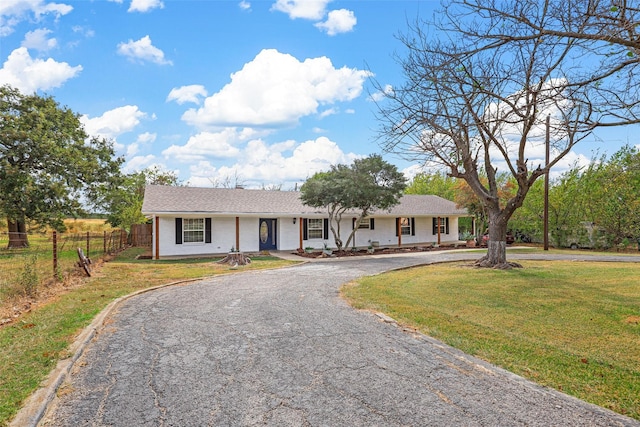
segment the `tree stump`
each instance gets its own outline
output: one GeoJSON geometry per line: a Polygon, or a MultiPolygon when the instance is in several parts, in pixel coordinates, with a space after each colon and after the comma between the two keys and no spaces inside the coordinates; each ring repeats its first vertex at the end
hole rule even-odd
{"type": "Polygon", "coordinates": [[[241,252],[229,252],[227,256],[221,260],[216,263],[223,264],[228,264],[232,266],[246,265],[251,263],[251,259],[245,255],[241,252]]]}

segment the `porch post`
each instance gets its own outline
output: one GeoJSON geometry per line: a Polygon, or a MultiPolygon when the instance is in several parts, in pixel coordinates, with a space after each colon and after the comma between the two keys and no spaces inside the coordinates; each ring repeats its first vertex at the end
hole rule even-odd
{"type": "Polygon", "coordinates": [[[154,235],[155,239],[155,260],[159,259],[159,217],[155,216],[155,231],[154,235]]]}
{"type": "Polygon", "coordinates": [[[236,240],[235,247],[237,252],[240,252],[240,234],[239,217],[236,217],[235,221],[236,233],[236,240]]]}
{"type": "Polygon", "coordinates": [[[441,225],[440,221],[441,217],[437,217],[437,242],[439,246],[441,243],[441,225]]]}
{"type": "Polygon", "coordinates": [[[396,218],[396,229],[398,237],[398,246],[399,248],[402,244],[401,229],[400,223],[401,224],[402,219],[400,218],[396,218]]]}
{"type": "Polygon", "coordinates": [[[299,249],[302,250],[303,250],[303,218],[301,217],[298,219],[299,223],[299,249]]]}

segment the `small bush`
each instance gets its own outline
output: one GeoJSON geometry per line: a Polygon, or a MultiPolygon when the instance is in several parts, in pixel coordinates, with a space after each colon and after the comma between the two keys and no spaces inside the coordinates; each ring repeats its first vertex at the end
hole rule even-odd
{"type": "Polygon", "coordinates": [[[39,281],[37,267],[38,255],[34,253],[24,258],[25,262],[20,274],[17,284],[20,292],[28,296],[35,296],[37,292],[39,281]]]}

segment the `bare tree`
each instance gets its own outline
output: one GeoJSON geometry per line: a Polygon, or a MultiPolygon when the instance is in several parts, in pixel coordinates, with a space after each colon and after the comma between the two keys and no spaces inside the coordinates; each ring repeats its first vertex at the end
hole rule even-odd
{"type": "Polygon", "coordinates": [[[245,183],[241,175],[236,168],[233,171],[233,175],[229,174],[221,178],[213,178],[209,177],[207,178],[210,182],[213,188],[238,189],[244,189],[245,183]]]}
{"type": "Polygon", "coordinates": [[[376,87],[386,96],[378,103],[382,146],[409,159],[443,165],[450,176],[465,180],[486,208],[489,224],[489,246],[487,255],[477,264],[492,267],[508,267],[514,265],[506,262],[506,234],[509,218],[521,205],[534,182],[556,164],[597,127],[639,122],[637,26],[629,26],[629,22],[638,22],[636,9],[606,7],[598,1],[509,1],[455,0],[446,4],[437,22],[416,21],[400,39],[406,49],[406,55],[396,57],[404,72],[405,82],[400,87],[376,87]],[[499,169],[512,175],[517,183],[515,195],[501,204],[497,177],[499,169]],[[548,164],[533,163],[529,158],[543,157],[547,120],[549,124],[551,156],[548,164]],[[482,167],[487,178],[484,184],[480,177],[482,167]]]}

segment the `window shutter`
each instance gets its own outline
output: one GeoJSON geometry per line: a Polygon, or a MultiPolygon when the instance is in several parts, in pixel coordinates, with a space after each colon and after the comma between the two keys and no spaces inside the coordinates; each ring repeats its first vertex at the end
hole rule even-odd
{"type": "Polygon", "coordinates": [[[356,218],[352,218],[352,230],[356,228],[356,218]]]}
{"type": "Polygon", "coordinates": [[[305,218],[301,221],[303,221],[303,240],[308,240],[308,231],[307,226],[308,228],[308,222],[306,218],[305,218]]]}
{"type": "Polygon", "coordinates": [[[432,233],[434,236],[437,235],[437,221],[438,221],[436,217],[432,218],[432,233]]]}
{"type": "Polygon", "coordinates": [[[398,217],[395,222],[395,236],[397,236],[399,235],[400,221],[401,219],[398,217]]]}
{"type": "Polygon", "coordinates": [[[328,219],[324,219],[323,224],[323,232],[324,236],[323,237],[325,240],[329,238],[329,221],[328,219]]]}
{"type": "Polygon", "coordinates": [[[210,218],[205,218],[205,243],[211,243],[212,241],[212,219],[210,218]]]}
{"type": "Polygon", "coordinates": [[[415,236],[415,219],[413,216],[411,219],[411,235],[414,236],[415,236]]]}
{"type": "Polygon", "coordinates": [[[181,244],[183,243],[182,238],[183,237],[182,230],[182,218],[175,218],[175,231],[176,235],[175,236],[176,240],[175,244],[181,244]]]}
{"type": "Polygon", "coordinates": [[[374,218],[370,218],[370,230],[374,230],[375,226],[374,228],[374,218]]]}
{"type": "Polygon", "coordinates": [[[449,219],[448,216],[445,220],[445,234],[449,234],[449,219]]]}

